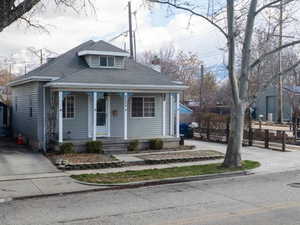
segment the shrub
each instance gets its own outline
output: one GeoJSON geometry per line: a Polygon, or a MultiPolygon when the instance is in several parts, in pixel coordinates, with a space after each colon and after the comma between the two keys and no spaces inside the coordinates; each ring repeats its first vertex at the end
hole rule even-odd
{"type": "Polygon", "coordinates": [[[73,143],[64,143],[59,146],[59,150],[61,154],[68,154],[75,153],[74,148],[74,147],[73,143]]]}
{"type": "Polygon", "coordinates": [[[86,143],[86,149],[87,153],[102,153],[103,151],[103,143],[100,141],[90,141],[86,143]]]}
{"type": "Polygon", "coordinates": [[[138,150],[139,142],[138,140],[133,140],[131,141],[130,141],[127,147],[127,150],[130,151],[138,151],[139,149],[138,150]]]}
{"type": "Polygon", "coordinates": [[[149,148],[154,150],[158,150],[163,148],[163,143],[162,139],[158,138],[154,139],[149,140],[149,148]]]}

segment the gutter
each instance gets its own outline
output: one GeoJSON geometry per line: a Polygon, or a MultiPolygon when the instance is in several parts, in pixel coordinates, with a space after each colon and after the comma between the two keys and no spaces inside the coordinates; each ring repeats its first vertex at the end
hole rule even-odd
{"type": "Polygon", "coordinates": [[[59,79],[59,77],[43,76],[28,76],[30,77],[26,77],[19,80],[13,81],[8,83],[8,86],[12,87],[27,83],[37,81],[53,81],[59,79]]]}
{"type": "Polygon", "coordinates": [[[129,84],[107,84],[87,83],[81,83],[63,82],[53,82],[46,84],[46,87],[68,88],[101,88],[105,89],[109,88],[124,89],[137,89],[135,90],[142,89],[159,90],[163,89],[166,90],[184,90],[188,88],[188,86],[180,85],[157,85],[129,84]]]}

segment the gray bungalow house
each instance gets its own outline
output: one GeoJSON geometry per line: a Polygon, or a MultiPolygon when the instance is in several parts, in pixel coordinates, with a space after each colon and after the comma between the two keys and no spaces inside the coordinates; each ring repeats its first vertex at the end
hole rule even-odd
{"type": "Polygon", "coordinates": [[[103,41],[88,41],[47,62],[36,69],[10,83],[12,90],[12,128],[14,136],[23,135],[31,146],[46,151],[53,144],[57,146],[62,143],[69,142],[79,146],[90,140],[101,140],[105,143],[115,144],[115,147],[109,150],[121,150],[131,139],[138,139],[144,143],[153,138],[162,138],[167,146],[178,145],[179,137],[179,105],[180,93],[187,87],[180,83],[171,81],[164,75],[148,67],[135,62],[128,53],[121,49],[103,41]]]}

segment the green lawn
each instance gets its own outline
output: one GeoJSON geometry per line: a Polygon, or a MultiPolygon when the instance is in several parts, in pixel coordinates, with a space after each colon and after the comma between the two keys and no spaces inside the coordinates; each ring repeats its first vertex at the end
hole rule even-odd
{"type": "Polygon", "coordinates": [[[261,166],[259,162],[254,161],[244,160],[241,168],[230,169],[221,167],[220,163],[215,164],[199,165],[179,167],[168,168],[160,169],[150,169],[138,171],[129,171],[113,173],[102,174],[96,173],[98,174],[92,174],[72,175],[71,177],[80,181],[92,183],[110,184],[119,183],[127,183],[132,182],[152,180],[169,178],[182,177],[195,176],[197,175],[214,174],[234,171],[238,171],[252,169],[261,166]]]}

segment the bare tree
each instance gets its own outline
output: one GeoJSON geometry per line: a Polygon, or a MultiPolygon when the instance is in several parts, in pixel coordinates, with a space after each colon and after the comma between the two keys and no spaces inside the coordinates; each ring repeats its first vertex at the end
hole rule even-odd
{"type": "MultiPolygon", "coordinates": [[[[300,40],[294,41],[273,49],[265,54],[261,55],[255,60],[251,60],[251,52],[252,42],[256,19],[263,11],[272,7],[279,7],[281,2],[286,5],[297,0],[242,0],[240,1],[231,0],[221,1],[220,7],[213,10],[215,11],[203,11],[203,0],[202,5],[197,1],[189,0],[147,0],[153,3],[157,3],[162,4],[188,12],[205,20],[221,32],[227,41],[228,57],[227,67],[231,90],[232,101],[231,114],[230,131],[229,140],[225,157],[223,164],[224,167],[241,167],[241,154],[243,134],[245,110],[249,104],[249,77],[252,70],[269,56],[279,52],[283,49],[299,44],[300,40]],[[240,58],[237,57],[238,45],[241,50],[241,54],[240,58]],[[237,63],[240,65],[238,71],[236,67],[237,63]],[[240,60],[239,64],[236,60],[240,60]]],[[[297,61],[295,64],[287,68],[280,73],[274,73],[266,84],[267,86],[276,79],[299,65],[300,61],[297,61]]]]}
{"type": "Polygon", "coordinates": [[[8,83],[16,78],[16,76],[9,71],[5,69],[0,69],[0,86],[2,86],[0,96],[0,100],[6,104],[10,104],[10,95],[11,91],[9,87],[7,87],[7,83],[8,83]]]}
{"type": "MultiPolygon", "coordinates": [[[[173,80],[180,81],[189,86],[190,88],[184,91],[182,100],[185,101],[190,100],[195,101],[199,101],[200,75],[200,68],[203,63],[199,57],[199,56],[191,52],[178,51],[176,52],[174,47],[170,44],[169,47],[163,48],[158,51],[160,52],[148,51],[144,52],[139,59],[139,61],[145,64],[151,64],[153,61],[153,59],[158,59],[161,68],[161,72],[173,80]]],[[[204,90],[203,90],[205,102],[210,106],[215,103],[215,96],[217,85],[216,78],[213,73],[207,72],[204,76],[203,84],[204,90]]]]}
{"type": "MultiPolygon", "coordinates": [[[[42,27],[31,22],[31,20],[28,16],[28,13],[40,4],[42,4],[42,0],[1,0],[0,3],[0,32],[1,32],[7,27],[13,23],[18,20],[22,20],[24,21],[31,26],[38,27],[42,27]]],[[[54,2],[58,5],[62,5],[71,8],[76,11],[79,11],[75,8],[75,4],[77,0],[54,0],[54,2]]],[[[78,6],[78,9],[84,8],[88,5],[92,6],[91,1],[92,0],[79,0],[77,1],[82,3],[78,6]]]]}

